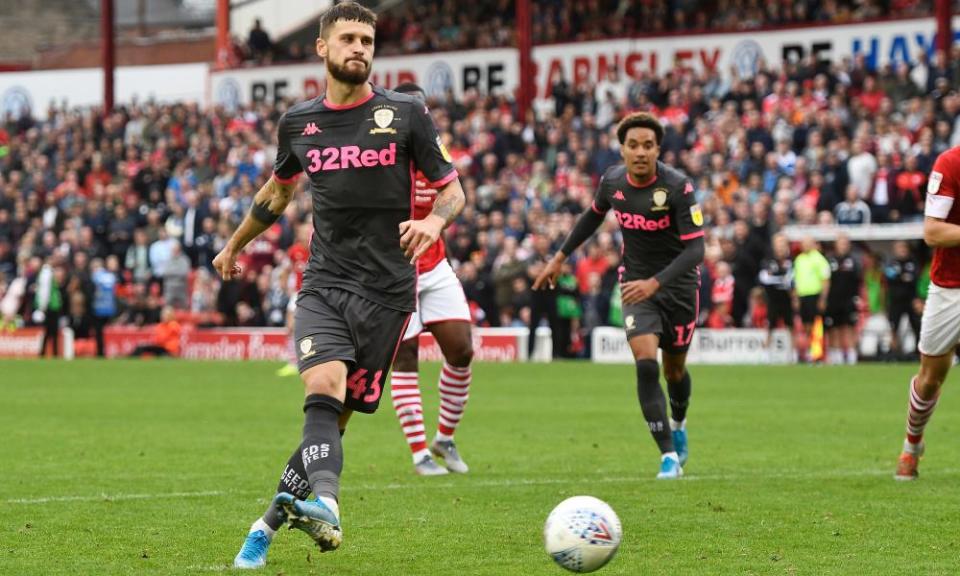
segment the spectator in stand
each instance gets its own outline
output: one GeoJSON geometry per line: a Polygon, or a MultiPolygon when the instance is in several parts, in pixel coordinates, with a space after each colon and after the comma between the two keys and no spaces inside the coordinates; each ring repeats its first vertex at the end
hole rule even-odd
{"type": "Polygon", "coordinates": [[[148,252],[153,280],[161,281],[165,274],[166,266],[170,261],[174,250],[173,246],[177,244],[177,241],[168,237],[168,233],[166,227],[158,228],[158,237],[156,241],[152,243],[148,252]]]}
{"type": "Polygon", "coordinates": [[[839,203],[834,210],[835,221],[839,225],[865,225],[871,223],[871,214],[870,207],[859,196],[859,192],[857,188],[854,184],[850,184],[847,188],[844,202],[839,203]]]}
{"type": "Polygon", "coordinates": [[[858,137],[853,140],[851,152],[851,156],[847,162],[848,177],[851,184],[856,189],[858,198],[865,199],[871,197],[872,185],[878,169],[878,164],[875,156],[868,151],[864,144],[864,137],[858,137]]]}
{"type": "Polygon", "coordinates": [[[913,154],[908,154],[905,159],[903,168],[894,179],[893,198],[892,196],[890,219],[895,222],[911,222],[922,221],[927,175],[919,169],[917,156],[913,154]]]}
{"type": "Polygon", "coordinates": [[[500,326],[509,326],[517,311],[513,307],[513,288],[515,280],[526,276],[526,263],[518,257],[517,239],[509,236],[504,239],[503,248],[492,265],[492,276],[495,289],[495,295],[496,305],[500,313],[498,320],[500,326]]]}
{"type": "Polygon", "coordinates": [[[870,222],[875,223],[887,223],[890,215],[890,209],[894,188],[894,171],[890,161],[890,155],[881,152],[877,157],[877,168],[868,198],[870,209],[870,222]]]}
{"type": "Polygon", "coordinates": [[[708,328],[727,328],[734,326],[734,320],[732,314],[732,307],[735,290],[735,279],[731,272],[731,265],[724,261],[720,261],[716,265],[715,277],[713,282],[711,298],[712,302],[711,312],[707,322],[708,328]]]}
{"type": "Polygon", "coordinates": [[[190,271],[190,260],[182,251],[181,245],[175,241],[171,246],[170,260],[163,266],[163,293],[165,305],[170,306],[177,310],[183,310],[189,307],[187,282],[190,271]]]}
{"type": "Polygon", "coordinates": [[[137,228],[134,232],[134,242],[127,250],[125,258],[125,268],[132,272],[133,281],[139,283],[146,283],[150,281],[152,275],[151,271],[150,252],[146,230],[142,228],[137,228]]]}
{"type": "Polygon", "coordinates": [[[105,356],[104,333],[104,328],[118,312],[117,306],[116,291],[118,280],[115,273],[118,267],[115,255],[111,257],[112,261],[109,269],[104,267],[103,261],[99,259],[93,260],[91,264],[91,279],[93,286],[91,309],[96,345],[96,355],[101,358],[105,356]]]}
{"type": "Polygon", "coordinates": [[[271,60],[273,44],[267,32],[263,29],[261,19],[257,17],[248,35],[247,44],[247,48],[252,58],[262,63],[267,63],[271,60]]]}

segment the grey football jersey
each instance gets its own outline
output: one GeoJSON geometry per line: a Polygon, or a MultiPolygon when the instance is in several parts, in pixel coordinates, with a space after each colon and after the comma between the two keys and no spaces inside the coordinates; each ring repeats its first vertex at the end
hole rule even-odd
{"type": "Polygon", "coordinates": [[[303,288],[335,287],[350,291],[386,307],[406,311],[415,310],[415,270],[400,248],[399,224],[411,218],[415,173],[419,169],[435,188],[456,179],[457,173],[441,143],[426,106],[411,97],[374,86],[370,97],[350,106],[336,106],[321,97],[296,105],[280,118],[278,129],[278,152],[274,169],[275,178],[286,182],[304,171],[310,180],[309,190],[312,197],[314,233],[310,257],[303,281],[303,288]]]}

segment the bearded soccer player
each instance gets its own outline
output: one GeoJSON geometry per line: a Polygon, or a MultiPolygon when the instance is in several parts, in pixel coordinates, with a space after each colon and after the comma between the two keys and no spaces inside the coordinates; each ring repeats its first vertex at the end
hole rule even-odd
{"type": "MultiPolygon", "coordinates": [[[[473,354],[470,321],[470,310],[461,284],[446,258],[445,246],[442,239],[432,245],[417,261],[417,309],[412,316],[394,361],[390,390],[394,407],[412,454],[416,474],[430,476],[443,475],[449,472],[465,473],[469,470],[454,442],[454,433],[463,416],[472,378],[471,365],[473,354]],[[444,357],[439,383],[440,408],[437,434],[427,447],[418,371],[419,335],[425,330],[432,333],[444,357]],[[435,458],[443,458],[444,466],[439,465],[435,458]]],[[[414,219],[421,219],[429,216],[438,195],[419,171],[416,177],[416,193],[414,203],[414,219]]],[[[425,94],[417,84],[405,83],[396,87],[394,91],[408,94],[425,103],[425,94]]]]}
{"type": "Polygon", "coordinates": [[[235,259],[245,246],[279,218],[292,196],[297,175],[306,171],[313,203],[313,234],[309,260],[298,299],[295,325],[300,374],[305,388],[303,438],[284,468],[274,499],[261,518],[254,523],[233,565],[240,568],[264,567],[271,538],[284,522],[307,533],[324,552],[338,548],[342,539],[338,500],[343,458],[341,434],[353,410],[372,414],[377,408],[393,357],[415,304],[415,260],[424,254],[463,207],[464,197],[456,172],[444,153],[426,107],[412,97],[375,87],[367,82],[372,66],[376,15],[354,2],[344,2],[328,10],[321,18],[317,50],[327,69],[326,94],[293,107],[278,121],[278,151],[272,178],[257,192],[250,212],[213,263],[225,280],[241,273],[235,259]],[[439,193],[430,216],[412,221],[413,173],[418,169],[439,193]]]}
{"type": "Polygon", "coordinates": [[[956,348],[960,342],[960,206],[955,202],[960,193],[960,147],[954,147],[937,157],[928,181],[924,226],[924,241],[934,249],[930,275],[931,281],[922,317],[919,344],[921,359],[919,372],[910,381],[906,435],[895,476],[896,480],[915,480],[918,476],[918,461],[924,451],[923,432],[937,404],[941,388],[951,366],[956,348]]]}
{"type": "Polygon", "coordinates": [[[613,210],[623,234],[623,264],[620,278],[626,336],[636,362],[637,390],[642,412],[661,454],[660,470],[656,478],[667,479],[680,478],[688,456],[686,414],[691,392],[691,380],[685,366],[686,354],[692,339],[698,313],[699,266],[704,257],[703,216],[694,196],[692,181],[682,173],[658,161],[664,131],[656,117],[643,112],[632,114],[623,119],[616,130],[624,163],[608,169],[601,180],[592,205],[580,217],[561,248],[535,280],[533,289],[554,288],[564,262],[602,223],[608,211],[613,210]],[[668,421],[665,397],[659,381],[658,346],[663,352],[663,373],[667,382],[672,418],[668,421]]]}

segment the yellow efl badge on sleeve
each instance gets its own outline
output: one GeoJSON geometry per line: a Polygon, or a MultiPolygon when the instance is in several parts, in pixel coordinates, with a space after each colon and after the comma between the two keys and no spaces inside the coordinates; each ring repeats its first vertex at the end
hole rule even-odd
{"type": "Polygon", "coordinates": [[[693,223],[697,226],[702,226],[704,222],[702,212],[699,204],[695,204],[690,207],[690,211],[692,218],[693,223]]]}
{"type": "Polygon", "coordinates": [[[436,139],[437,144],[444,160],[448,162],[452,162],[452,158],[444,145],[441,140],[439,134],[436,139]]]}

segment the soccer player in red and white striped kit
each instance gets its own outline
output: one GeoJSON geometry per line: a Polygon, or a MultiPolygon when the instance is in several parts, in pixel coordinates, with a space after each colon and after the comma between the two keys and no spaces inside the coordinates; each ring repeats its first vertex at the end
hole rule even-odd
{"type": "MultiPolygon", "coordinates": [[[[460,456],[454,441],[454,434],[464,414],[472,378],[471,363],[473,356],[470,310],[462,286],[447,260],[442,238],[417,260],[417,310],[413,313],[394,361],[391,379],[391,393],[394,407],[412,454],[415,473],[428,476],[443,475],[449,472],[466,473],[469,467],[460,456]],[[419,335],[424,329],[431,332],[445,357],[439,380],[440,407],[437,433],[428,447],[424,423],[418,371],[419,335]],[[441,466],[435,458],[442,458],[445,466],[441,466]]],[[[438,191],[428,187],[422,174],[417,173],[413,219],[425,218],[431,211],[438,191]]],[[[425,100],[424,90],[412,82],[398,85],[394,90],[425,100]]]]}
{"type": "Polygon", "coordinates": [[[921,323],[919,346],[921,361],[919,373],[913,377],[910,384],[906,436],[895,476],[896,480],[912,480],[918,477],[918,462],[924,451],[923,434],[926,426],[936,406],[943,383],[952,364],[956,348],[960,342],[960,204],[955,202],[960,194],[960,147],[955,147],[938,156],[929,178],[925,208],[924,241],[934,249],[930,275],[931,281],[921,323]]]}

